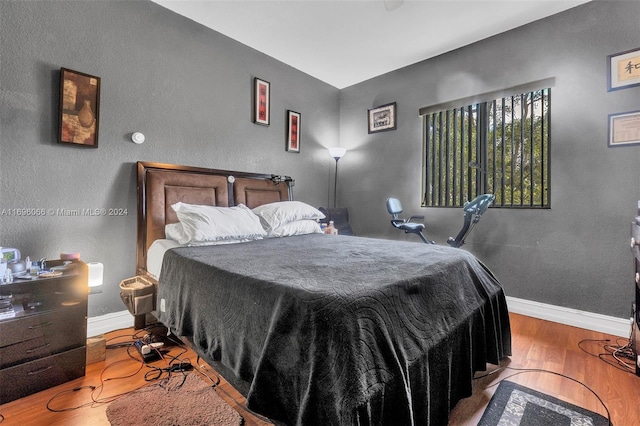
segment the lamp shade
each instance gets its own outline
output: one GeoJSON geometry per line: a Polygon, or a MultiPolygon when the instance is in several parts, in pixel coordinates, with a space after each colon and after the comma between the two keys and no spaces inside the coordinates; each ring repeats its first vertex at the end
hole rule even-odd
{"type": "Polygon", "coordinates": [[[337,160],[341,158],[345,155],[346,151],[346,149],[342,147],[330,147],[328,149],[331,156],[332,157],[337,160]]]}
{"type": "Polygon", "coordinates": [[[91,287],[97,287],[103,285],[103,275],[104,267],[102,263],[98,262],[87,262],[88,270],[88,285],[91,289],[91,287]]]}

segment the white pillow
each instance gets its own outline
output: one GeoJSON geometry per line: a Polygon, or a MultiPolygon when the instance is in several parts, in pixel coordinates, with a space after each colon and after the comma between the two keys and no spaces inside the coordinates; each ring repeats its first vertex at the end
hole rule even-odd
{"type": "Polygon", "coordinates": [[[168,224],[165,227],[165,234],[166,238],[173,241],[177,243],[181,246],[200,246],[217,245],[238,243],[252,241],[252,239],[228,239],[212,241],[193,242],[192,240],[190,243],[188,236],[184,233],[182,225],[179,221],[178,223],[168,224]]]}
{"type": "Polygon", "coordinates": [[[165,225],[165,236],[166,238],[177,242],[182,245],[187,244],[188,238],[184,232],[182,224],[179,222],[165,225]]]}
{"type": "Polygon", "coordinates": [[[172,205],[182,226],[183,235],[179,243],[193,245],[199,243],[226,240],[249,240],[260,239],[267,235],[260,223],[260,219],[247,207],[241,204],[234,207],[219,207],[188,204],[180,202],[172,205]]]}
{"type": "Polygon", "coordinates": [[[323,233],[322,229],[321,229],[319,224],[315,220],[307,219],[290,222],[279,227],[269,232],[268,237],[283,237],[316,233],[323,233]]]}
{"type": "Polygon", "coordinates": [[[299,201],[282,201],[262,205],[254,208],[252,212],[259,216],[263,226],[268,233],[283,225],[294,221],[308,219],[313,220],[322,219],[326,216],[317,209],[309,205],[299,201]]]}

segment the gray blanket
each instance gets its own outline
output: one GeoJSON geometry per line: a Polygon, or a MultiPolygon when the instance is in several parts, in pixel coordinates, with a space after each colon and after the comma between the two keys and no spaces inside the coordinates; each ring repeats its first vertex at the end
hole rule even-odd
{"type": "Polygon", "coordinates": [[[509,320],[502,288],[489,270],[467,251],[418,243],[315,234],[230,245],[173,249],[166,253],[159,282],[160,320],[177,334],[189,337],[205,358],[221,362],[242,379],[251,383],[247,396],[248,408],[291,425],[412,424],[446,424],[449,412],[458,400],[470,395],[473,373],[511,353],[509,320]]]}

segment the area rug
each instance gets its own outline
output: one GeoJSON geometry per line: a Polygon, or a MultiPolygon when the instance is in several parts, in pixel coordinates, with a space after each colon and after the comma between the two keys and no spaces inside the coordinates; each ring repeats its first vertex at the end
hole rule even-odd
{"type": "Polygon", "coordinates": [[[606,417],[542,393],[514,383],[509,381],[502,381],[499,385],[477,426],[565,426],[573,425],[585,426],[589,425],[598,426],[606,426],[610,424],[606,417]]]}
{"type": "Polygon", "coordinates": [[[107,417],[112,426],[146,425],[163,426],[192,426],[197,425],[238,426],[243,424],[243,418],[217,394],[214,389],[195,373],[185,375],[175,374],[170,378],[137,390],[117,399],[108,406],[106,410],[107,417]]]}

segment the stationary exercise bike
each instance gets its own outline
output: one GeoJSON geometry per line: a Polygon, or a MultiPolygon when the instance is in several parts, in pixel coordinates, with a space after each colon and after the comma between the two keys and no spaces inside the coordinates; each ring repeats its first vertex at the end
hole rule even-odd
{"type": "MultiPolygon", "coordinates": [[[[455,238],[449,236],[447,243],[451,246],[456,248],[460,247],[465,243],[465,239],[474,227],[480,220],[482,216],[487,209],[495,200],[495,195],[491,194],[483,194],[470,201],[466,202],[463,207],[464,215],[464,225],[455,238]]],[[[422,231],[425,227],[424,223],[412,222],[416,219],[424,219],[424,216],[420,215],[412,216],[408,219],[400,219],[399,214],[403,212],[402,205],[398,199],[394,198],[388,198],[386,202],[387,210],[392,216],[391,223],[396,228],[402,230],[406,233],[412,233],[418,235],[426,244],[435,244],[435,242],[427,239],[422,231]]]]}

